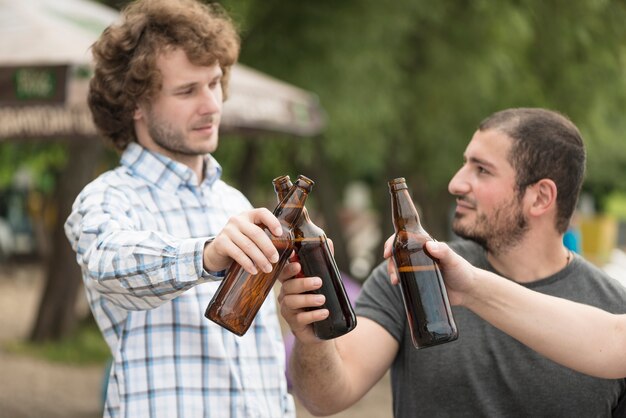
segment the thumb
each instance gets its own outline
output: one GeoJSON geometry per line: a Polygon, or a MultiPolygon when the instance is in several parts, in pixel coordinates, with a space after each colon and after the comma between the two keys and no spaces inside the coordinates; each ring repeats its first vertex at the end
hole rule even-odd
{"type": "Polygon", "coordinates": [[[425,244],[424,250],[429,256],[437,261],[446,255],[446,250],[450,248],[444,243],[439,242],[434,240],[429,240],[425,244]]]}

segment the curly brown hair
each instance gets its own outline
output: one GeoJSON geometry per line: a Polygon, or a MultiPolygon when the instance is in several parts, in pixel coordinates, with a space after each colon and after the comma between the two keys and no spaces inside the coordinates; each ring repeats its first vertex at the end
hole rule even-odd
{"type": "Polygon", "coordinates": [[[156,66],[156,58],[162,52],[178,48],[183,48],[192,64],[209,66],[218,62],[224,74],[221,83],[226,99],[230,68],[237,60],[241,41],[233,23],[224,10],[218,4],[204,4],[194,0],[136,0],[123,9],[121,23],[110,25],[92,46],[95,63],[94,75],[90,83],[88,102],[96,126],[102,135],[119,151],[124,150],[130,142],[137,141],[133,123],[133,115],[138,102],[152,99],[161,88],[161,75],[156,66]]]}

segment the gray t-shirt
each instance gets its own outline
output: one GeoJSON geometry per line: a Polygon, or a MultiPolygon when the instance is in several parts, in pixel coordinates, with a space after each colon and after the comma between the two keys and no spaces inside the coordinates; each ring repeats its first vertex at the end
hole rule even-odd
{"type": "MultiPolygon", "coordinates": [[[[383,326],[401,345],[391,368],[394,416],[398,418],[413,417],[533,417],[609,417],[617,413],[619,401],[622,413],[626,399],[626,379],[611,380],[594,378],[563,367],[543,357],[494,327],[463,307],[452,307],[459,334],[457,341],[418,350],[412,345],[399,286],[391,286],[385,263],[381,263],[372,273],[366,282],[356,304],[356,315],[369,318],[383,326]]],[[[568,266],[554,275],[525,286],[536,291],[599,307],[613,313],[626,313],[626,288],[577,255],[568,266]]],[[[487,261],[484,251],[473,242],[461,241],[449,244],[454,250],[474,265],[487,270],[494,271],[487,261]]]]}

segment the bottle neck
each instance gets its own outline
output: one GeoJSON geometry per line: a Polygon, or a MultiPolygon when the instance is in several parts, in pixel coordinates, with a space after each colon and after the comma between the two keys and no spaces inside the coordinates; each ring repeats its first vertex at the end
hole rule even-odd
{"type": "Polygon", "coordinates": [[[418,213],[410,196],[407,188],[391,189],[392,213],[392,219],[394,226],[396,232],[403,230],[418,230],[423,231],[418,213]]]}
{"type": "Polygon", "coordinates": [[[305,183],[299,183],[290,188],[286,195],[280,202],[275,209],[273,213],[277,218],[285,223],[290,227],[293,227],[299,220],[302,214],[307,197],[312,185],[305,183]]]}
{"type": "Polygon", "coordinates": [[[290,179],[289,175],[286,175],[275,178],[273,181],[274,189],[278,199],[278,202],[282,201],[287,195],[290,190],[294,186],[290,179]]]}
{"type": "MultiPolygon", "coordinates": [[[[274,180],[274,187],[277,197],[279,204],[285,199],[291,190],[295,187],[288,176],[283,176],[274,180]]],[[[310,222],[310,219],[306,207],[303,207],[301,216],[300,221],[305,221],[310,222]]]]}

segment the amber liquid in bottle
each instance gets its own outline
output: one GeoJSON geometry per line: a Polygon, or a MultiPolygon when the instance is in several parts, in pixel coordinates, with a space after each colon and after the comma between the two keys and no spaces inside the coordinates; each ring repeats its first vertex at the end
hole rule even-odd
{"type": "Polygon", "coordinates": [[[278,205],[273,212],[282,225],[282,235],[279,237],[273,236],[267,229],[266,232],[271,239],[279,253],[279,259],[277,263],[272,264],[272,271],[268,273],[260,272],[253,275],[247,272],[238,263],[233,263],[205,311],[205,317],[240,336],[246,333],[286,263],[293,250],[294,240],[293,227],[301,216],[305,201],[314,183],[310,179],[304,178],[301,182],[294,186],[278,205]]]}
{"type": "MultiPolygon", "coordinates": [[[[301,277],[320,277],[322,281],[322,286],[314,292],[325,296],[325,304],[321,307],[329,310],[329,315],[325,320],[313,322],[314,333],[318,338],[326,340],[336,338],[353,330],[356,325],[356,317],[343,283],[338,267],[330,249],[325,232],[311,221],[311,220],[305,207],[302,215],[294,227],[294,244],[297,257],[302,267],[301,277]]],[[[279,199],[283,198],[292,186],[289,176],[282,176],[274,179],[274,187],[279,199]]],[[[301,180],[299,176],[296,185],[301,180]]]]}
{"type": "Polygon", "coordinates": [[[396,232],[392,250],[392,258],[398,274],[406,313],[412,339],[414,346],[419,349],[452,341],[457,339],[458,335],[442,275],[436,263],[424,250],[424,245],[427,241],[432,239],[422,226],[416,209],[410,197],[404,178],[398,178],[389,182],[392,205],[392,214],[394,226],[396,232]]]}

